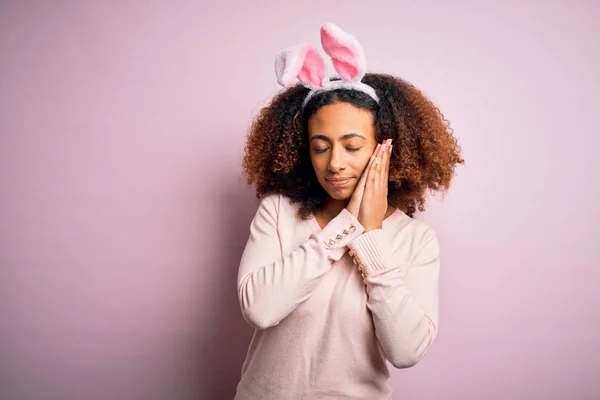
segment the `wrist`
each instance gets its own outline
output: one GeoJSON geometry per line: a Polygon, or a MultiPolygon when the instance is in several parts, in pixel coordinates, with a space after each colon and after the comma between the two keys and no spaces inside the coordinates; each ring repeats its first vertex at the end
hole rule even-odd
{"type": "Polygon", "coordinates": [[[356,210],[352,207],[346,206],[348,207],[345,207],[347,211],[351,213],[355,218],[358,218],[358,210],[356,210]]]}
{"type": "Polygon", "coordinates": [[[376,225],[368,226],[369,225],[364,226],[364,233],[368,232],[373,230],[382,229],[381,223],[380,225],[376,225]]]}

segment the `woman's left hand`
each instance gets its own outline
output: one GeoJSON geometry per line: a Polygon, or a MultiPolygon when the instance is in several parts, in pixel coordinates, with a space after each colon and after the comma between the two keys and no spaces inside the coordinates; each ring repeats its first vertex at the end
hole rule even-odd
{"type": "Polygon", "coordinates": [[[367,181],[359,211],[358,220],[365,229],[366,232],[376,229],[381,229],[382,225],[388,206],[387,198],[388,190],[388,186],[389,168],[392,148],[391,144],[392,140],[388,139],[383,143],[378,155],[373,163],[372,163],[368,172],[367,181]]]}

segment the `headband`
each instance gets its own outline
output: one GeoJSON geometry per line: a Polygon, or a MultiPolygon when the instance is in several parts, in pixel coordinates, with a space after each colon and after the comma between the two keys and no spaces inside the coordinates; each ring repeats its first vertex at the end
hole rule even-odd
{"type": "Polygon", "coordinates": [[[288,48],[279,53],[275,60],[275,69],[278,83],[284,87],[293,86],[298,81],[311,90],[303,101],[303,108],[314,95],[321,92],[339,89],[347,89],[360,91],[368,95],[379,103],[379,99],[373,87],[360,82],[366,73],[366,61],[363,49],[357,40],[334,24],[329,23],[322,26],[320,33],[322,46],[325,53],[331,57],[334,69],[339,73],[340,80],[330,81],[330,76],[323,57],[310,43],[303,43],[288,48]]]}

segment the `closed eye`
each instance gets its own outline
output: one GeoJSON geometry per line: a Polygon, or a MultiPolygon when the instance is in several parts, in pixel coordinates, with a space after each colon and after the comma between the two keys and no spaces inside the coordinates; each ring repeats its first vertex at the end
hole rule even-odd
{"type": "MultiPolygon", "coordinates": [[[[356,148],[346,147],[346,150],[350,152],[355,152],[359,151],[362,147],[356,148]]],[[[329,149],[327,148],[323,148],[325,149],[314,149],[315,153],[319,154],[322,153],[323,153],[329,149]]]]}

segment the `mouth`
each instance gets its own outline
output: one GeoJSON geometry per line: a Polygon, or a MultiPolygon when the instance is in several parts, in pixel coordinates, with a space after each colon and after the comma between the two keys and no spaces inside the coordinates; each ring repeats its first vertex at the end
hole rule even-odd
{"type": "Polygon", "coordinates": [[[334,187],[342,187],[348,184],[353,178],[325,178],[325,181],[330,185],[334,187]]]}

